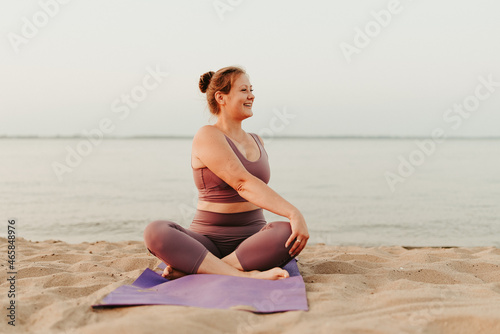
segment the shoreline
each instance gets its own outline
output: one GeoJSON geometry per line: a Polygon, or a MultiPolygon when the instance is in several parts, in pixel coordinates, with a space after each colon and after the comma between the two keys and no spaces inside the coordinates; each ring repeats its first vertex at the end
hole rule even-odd
{"type": "MultiPolygon", "coordinates": [[[[34,241],[18,238],[16,242],[15,279],[16,327],[24,332],[65,333],[125,332],[150,333],[165,330],[165,326],[187,333],[198,333],[201,325],[206,333],[240,333],[263,332],[304,333],[308,332],[381,333],[500,333],[500,249],[493,247],[461,247],[447,246],[439,247],[389,246],[368,247],[309,244],[297,258],[299,269],[304,279],[310,311],[295,311],[265,315],[235,310],[223,310],[178,306],[144,306],[128,307],[94,311],[90,307],[119,286],[132,283],[146,267],[155,270],[160,261],[147,253],[142,241],[68,243],[56,240],[34,241]]],[[[3,316],[0,331],[7,332],[12,330],[7,317],[3,316]]],[[[10,283],[2,278],[1,289],[5,296],[10,283]]],[[[0,247],[7,251],[7,239],[1,237],[0,247]]],[[[2,264],[3,276],[7,273],[7,264],[2,264]]]]}
{"type": "MultiPolygon", "coordinates": [[[[479,248],[493,248],[500,249],[497,245],[490,245],[492,244],[478,246],[458,245],[449,244],[443,245],[416,245],[382,244],[364,244],[360,243],[334,244],[330,244],[323,242],[318,242],[312,243],[309,239],[308,247],[313,246],[343,247],[371,248],[386,247],[400,247],[408,250],[419,249],[443,249],[464,248],[468,249],[479,248]]],[[[125,242],[142,243],[143,239],[113,240],[103,240],[105,239],[90,241],[70,241],[59,239],[31,239],[23,237],[17,237],[18,240],[22,240],[31,243],[64,243],[70,245],[90,244],[101,243],[110,243],[112,244],[125,242]]],[[[0,241],[7,238],[0,236],[0,241]]]]}

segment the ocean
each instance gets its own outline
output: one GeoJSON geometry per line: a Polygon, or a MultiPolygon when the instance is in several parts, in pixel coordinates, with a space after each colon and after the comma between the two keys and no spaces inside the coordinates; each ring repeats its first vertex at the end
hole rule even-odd
{"type": "MultiPolygon", "coordinates": [[[[385,245],[420,246],[500,246],[500,139],[448,139],[439,144],[428,139],[367,138],[264,138],[271,168],[270,187],[302,211],[308,225],[311,243],[324,243],[330,245],[356,245],[369,247],[385,245]]],[[[0,206],[4,222],[0,235],[6,237],[8,219],[16,219],[16,236],[32,240],[60,240],[72,243],[99,241],[141,240],[144,227],[153,220],[168,219],[188,228],[194,216],[197,197],[190,164],[191,138],[154,138],[108,139],[93,143],[83,138],[2,138],[0,142],[0,206]]],[[[265,210],[267,222],[287,219],[265,210]]]]}

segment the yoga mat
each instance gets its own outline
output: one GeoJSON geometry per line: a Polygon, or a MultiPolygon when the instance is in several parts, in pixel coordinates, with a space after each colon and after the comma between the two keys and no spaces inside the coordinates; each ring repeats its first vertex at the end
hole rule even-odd
{"type": "Polygon", "coordinates": [[[106,296],[100,304],[92,305],[94,309],[98,308],[145,305],[177,305],[224,309],[237,309],[259,313],[270,313],[297,310],[308,310],[307,301],[304,282],[299,272],[295,258],[282,268],[291,273],[289,278],[277,280],[268,280],[212,274],[192,274],[173,280],[169,280],[147,268],[132,284],[119,287],[106,296]]]}

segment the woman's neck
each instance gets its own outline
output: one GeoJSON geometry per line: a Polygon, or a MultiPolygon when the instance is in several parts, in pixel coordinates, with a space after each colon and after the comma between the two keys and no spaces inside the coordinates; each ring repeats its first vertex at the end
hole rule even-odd
{"type": "Polygon", "coordinates": [[[246,134],[244,130],[242,129],[241,124],[242,122],[238,120],[230,119],[218,118],[217,122],[213,125],[216,127],[229,137],[236,140],[236,141],[240,141],[244,139],[246,134]]]}

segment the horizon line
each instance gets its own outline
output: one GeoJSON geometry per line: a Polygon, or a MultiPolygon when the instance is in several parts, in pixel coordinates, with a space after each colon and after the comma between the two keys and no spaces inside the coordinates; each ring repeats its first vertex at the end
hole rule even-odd
{"type": "MultiPolygon", "coordinates": [[[[261,135],[265,139],[273,138],[274,139],[432,139],[432,136],[408,136],[396,135],[392,136],[388,135],[329,135],[320,136],[316,135],[310,136],[305,135],[275,136],[269,136],[261,135]]],[[[129,136],[105,136],[101,139],[111,139],[115,140],[128,139],[193,139],[194,135],[133,135],[129,136]]],[[[45,136],[41,135],[0,135],[0,139],[87,139],[87,136],[77,135],[49,135],[45,136]]],[[[441,138],[442,140],[453,139],[478,139],[476,140],[485,139],[500,139],[500,136],[448,136],[450,137],[441,138]]]]}

